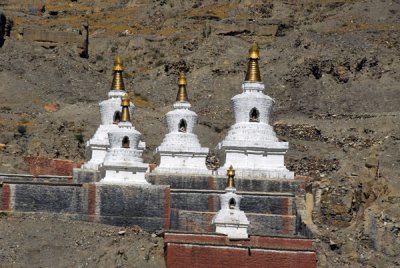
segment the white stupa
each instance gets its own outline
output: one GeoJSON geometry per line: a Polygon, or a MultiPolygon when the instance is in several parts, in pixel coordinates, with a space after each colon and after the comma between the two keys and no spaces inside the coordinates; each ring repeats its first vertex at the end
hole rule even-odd
{"type": "Polygon", "coordinates": [[[110,146],[105,156],[104,162],[100,168],[105,176],[99,183],[116,184],[149,184],[145,179],[145,174],[148,168],[147,164],[143,163],[142,155],[143,151],[138,147],[141,139],[141,133],[136,130],[135,129],[130,121],[129,104],[130,104],[128,96],[126,94],[122,99],[121,103],[122,107],[121,117],[117,127],[110,130],[108,134],[110,146]]]}
{"type": "Polygon", "coordinates": [[[220,169],[221,173],[231,165],[235,166],[238,177],[280,178],[293,179],[294,173],[288,170],[284,164],[284,156],[288,149],[288,143],[279,141],[273,129],[269,124],[269,119],[273,104],[273,99],[262,92],[266,86],[262,83],[258,64],[259,56],[259,51],[257,45],[253,44],[249,51],[249,60],[248,69],[244,83],[242,85],[243,92],[235,96],[231,99],[233,107],[235,119],[235,123],[230,129],[224,140],[218,144],[218,149],[220,149],[225,159],[225,163],[220,169]]]}
{"type": "MultiPolygon", "coordinates": [[[[94,135],[86,144],[88,156],[90,160],[83,165],[81,168],[98,170],[100,165],[103,163],[106,151],[109,147],[109,142],[108,133],[113,129],[117,128],[117,124],[120,122],[121,114],[121,98],[126,94],[122,75],[123,71],[123,65],[121,57],[119,55],[115,60],[113,72],[113,79],[111,89],[108,94],[108,99],[99,103],[101,118],[101,123],[94,135]]],[[[131,102],[129,109],[130,116],[132,116],[134,112],[134,106],[131,102]]],[[[142,142],[140,147],[143,149],[146,145],[142,142]]]]}
{"type": "Polygon", "coordinates": [[[211,171],[208,170],[206,166],[206,157],[209,151],[208,148],[201,147],[197,135],[193,133],[195,127],[197,123],[197,114],[189,109],[191,105],[188,100],[186,85],[187,84],[185,76],[183,72],[181,72],[178,82],[179,88],[176,101],[173,105],[174,109],[166,114],[166,121],[169,133],[165,137],[161,145],[155,150],[160,156],[160,165],[153,171],[157,173],[206,174],[211,174],[211,171]]]}
{"type": "Polygon", "coordinates": [[[240,208],[240,203],[242,196],[236,194],[236,190],[234,182],[235,171],[231,165],[227,172],[228,178],[228,187],[225,189],[226,193],[220,195],[220,204],[221,208],[213,218],[212,220],[212,224],[215,224],[216,229],[216,233],[221,233],[227,235],[231,239],[244,239],[248,238],[247,230],[250,223],[247,218],[244,212],[240,208]]]}

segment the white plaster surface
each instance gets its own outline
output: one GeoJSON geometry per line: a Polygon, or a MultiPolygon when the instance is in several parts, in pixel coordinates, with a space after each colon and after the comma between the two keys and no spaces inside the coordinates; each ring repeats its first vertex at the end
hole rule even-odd
{"type": "Polygon", "coordinates": [[[84,169],[87,169],[98,170],[101,165],[103,162],[106,154],[107,148],[106,146],[91,146],[87,149],[89,149],[90,156],[90,160],[82,165],[83,170],[84,169]]]}
{"type": "MultiPolygon", "coordinates": [[[[126,93],[125,91],[115,90],[111,90],[108,94],[108,99],[103,101],[99,103],[101,119],[101,123],[93,136],[86,144],[89,161],[85,163],[82,167],[84,169],[91,169],[98,170],[104,161],[104,159],[107,150],[110,146],[108,133],[114,129],[117,129],[118,127],[114,122],[114,115],[116,111],[121,112],[121,99],[126,93]]],[[[135,108],[132,102],[131,104],[130,102],[129,112],[132,119],[135,108]]],[[[139,148],[143,151],[146,143],[142,142],[139,148]]]]}
{"type": "Polygon", "coordinates": [[[191,107],[189,102],[176,102],[174,105],[174,109],[166,114],[166,121],[169,133],[167,133],[161,145],[156,149],[156,153],[159,153],[160,157],[160,163],[154,171],[156,173],[207,174],[211,174],[211,171],[208,170],[206,166],[206,157],[210,149],[201,146],[197,137],[193,132],[197,123],[197,114],[189,109],[191,107]],[[182,119],[186,121],[186,128],[184,132],[180,131],[179,126],[182,119]]]}
{"type": "Polygon", "coordinates": [[[272,98],[262,93],[264,86],[261,82],[244,82],[242,85],[243,92],[233,97],[232,102],[235,118],[235,123],[230,129],[225,139],[218,144],[217,148],[222,151],[225,157],[224,165],[219,170],[219,172],[224,172],[228,169],[230,165],[234,166],[238,177],[252,177],[279,178],[292,179],[295,173],[288,171],[284,164],[284,156],[288,149],[288,143],[279,141],[273,129],[269,124],[270,116],[272,110],[273,102],[272,98]],[[258,119],[251,118],[251,112],[253,108],[258,110],[258,119]]]}
{"type": "Polygon", "coordinates": [[[104,176],[99,183],[118,184],[149,184],[145,179],[145,174],[148,169],[148,165],[143,162],[142,154],[143,150],[139,149],[139,145],[141,138],[141,133],[136,130],[135,129],[130,122],[120,122],[117,129],[113,129],[108,135],[109,137],[110,147],[107,151],[104,161],[101,168],[103,170],[104,176]],[[123,142],[124,138],[129,138],[129,148],[123,147],[123,142]]]}
{"type": "MultiPolygon", "coordinates": [[[[121,112],[122,109],[121,104],[121,98],[127,93],[124,91],[119,91],[111,90],[108,94],[109,99],[103,101],[99,103],[100,108],[101,120],[101,124],[104,125],[108,125],[113,124],[115,111],[116,112],[117,111],[121,112]]],[[[129,109],[130,117],[132,118],[134,113],[135,107],[133,103],[130,103],[129,109]]]]}
{"type": "Polygon", "coordinates": [[[220,195],[220,199],[221,209],[217,213],[212,220],[212,223],[215,224],[217,233],[221,233],[226,235],[230,238],[239,239],[244,239],[248,237],[247,229],[250,223],[247,218],[244,212],[240,210],[240,201],[243,197],[235,193],[236,189],[234,188],[227,188],[225,194],[220,195]],[[231,199],[235,200],[234,206],[230,206],[230,201],[231,199]]]}
{"type": "Polygon", "coordinates": [[[86,142],[86,148],[88,157],[90,160],[83,165],[82,168],[87,169],[91,169],[98,170],[99,166],[103,163],[106,152],[109,145],[108,134],[111,130],[119,127],[113,123],[108,125],[100,125],[96,131],[94,135],[90,140],[86,142]]]}
{"type": "Polygon", "coordinates": [[[129,170],[131,171],[107,170],[105,172],[105,177],[98,182],[100,184],[115,184],[130,185],[134,184],[149,185],[149,184],[145,179],[145,177],[146,169],[139,170],[135,171],[131,169],[129,170]]]}

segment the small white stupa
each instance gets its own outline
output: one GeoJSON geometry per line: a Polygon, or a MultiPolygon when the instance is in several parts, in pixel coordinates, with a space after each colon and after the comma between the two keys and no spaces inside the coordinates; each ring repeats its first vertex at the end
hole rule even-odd
{"type": "Polygon", "coordinates": [[[209,149],[201,146],[196,134],[193,133],[195,127],[197,123],[197,114],[189,109],[191,105],[188,100],[186,88],[187,82],[184,74],[182,71],[178,80],[179,88],[176,101],[173,105],[174,109],[166,114],[166,121],[169,133],[167,133],[161,145],[155,150],[160,156],[160,164],[153,172],[160,173],[210,174],[212,173],[206,168],[206,159],[209,149]]]}
{"type": "MultiPolygon", "coordinates": [[[[122,74],[123,72],[123,63],[121,58],[119,55],[114,62],[113,75],[113,79],[111,89],[108,94],[108,99],[99,103],[101,118],[101,123],[94,135],[86,144],[88,156],[90,160],[83,165],[81,168],[98,170],[100,165],[103,163],[106,152],[109,147],[109,142],[108,133],[113,129],[117,128],[117,124],[120,122],[121,116],[121,99],[126,93],[122,74]]],[[[134,112],[134,106],[131,102],[129,109],[130,116],[132,116],[134,112]]]]}
{"type": "Polygon", "coordinates": [[[278,178],[293,179],[294,173],[288,170],[284,164],[284,156],[288,149],[288,143],[279,141],[273,129],[269,124],[270,115],[273,104],[273,99],[262,92],[266,86],[262,83],[258,64],[259,56],[259,51],[258,46],[254,43],[249,51],[249,62],[246,77],[242,87],[243,92],[235,96],[231,99],[233,107],[235,119],[235,123],[230,129],[224,140],[218,144],[218,149],[220,149],[226,161],[219,171],[225,170],[231,165],[235,166],[236,170],[236,174],[240,177],[278,178]]]}
{"type": "Polygon", "coordinates": [[[101,169],[105,175],[103,179],[102,178],[99,183],[115,184],[149,184],[145,179],[145,174],[149,166],[143,162],[142,156],[143,150],[138,148],[141,137],[141,133],[136,130],[135,129],[130,121],[129,105],[130,103],[127,94],[122,99],[121,106],[122,104],[122,111],[120,121],[118,124],[117,128],[111,129],[108,135],[109,137],[110,149],[108,149],[101,169]]]}
{"type": "Polygon", "coordinates": [[[220,204],[221,208],[213,218],[211,223],[216,225],[216,233],[221,233],[226,235],[232,239],[244,239],[248,238],[247,230],[250,223],[247,218],[244,212],[240,210],[240,203],[242,196],[236,194],[236,190],[234,182],[235,171],[231,165],[227,172],[228,178],[228,187],[225,189],[226,193],[220,195],[220,204]]]}

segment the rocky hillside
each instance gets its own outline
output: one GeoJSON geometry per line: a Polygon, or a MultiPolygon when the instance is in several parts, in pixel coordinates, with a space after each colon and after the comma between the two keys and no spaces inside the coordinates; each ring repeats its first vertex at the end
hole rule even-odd
{"type": "Polygon", "coordinates": [[[187,71],[189,97],[193,108],[199,115],[198,135],[203,146],[214,148],[225,135],[233,121],[229,99],[241,91],[240,86],[245,76],[247,51],[252,41],[256,41],[261,49],[261,71],[267,94],[276,100],[272,123],[280,139],[291,143],[285,162],[296,174],[311,176],[310,191],[313,201],[309,207],[313,212],[321,267],[353,266],[392,267],[399,265],[400,245],[400,75],[400,7],[399,1],[343,0],[277,1],[244,1],[110,0],[35,0],[3,1],[0,6],[4,15],[0,21],[0,69],[0,172],[28,172],[22,156],[29,155],[80,161],[84,159],[84,142],[92,136],[99,123],[98,101],[104,100],[111,85],[113,60],[118,53],[124,58],[126,86],[137,108],[133,122],[143,135],[147,145],[145,157],[148,162],[157,161],[152,152],[160,144],[165,133],[164,114],[171,109],[177,90],[176,80],[179,70],[187,71]],[[89,30],[88,40],[85,28],[88,24],[89,30]]]}
{"type": "Polygon", "coordinates": [[[0,261],[1,267],[87,267],[91,268],[102,267],[136,267],[161,268],[165,267],[163,253],[163,240],[155,234],[149,234],[137,226],[132,226],[125,228],[112,226],[96,223],[81,222],[59,217],[47,217],[43,215],[16,215],[9,217],[0,214],[0,226],[2,230],[0,242],[1,247],[0,254],[0,261]]]}

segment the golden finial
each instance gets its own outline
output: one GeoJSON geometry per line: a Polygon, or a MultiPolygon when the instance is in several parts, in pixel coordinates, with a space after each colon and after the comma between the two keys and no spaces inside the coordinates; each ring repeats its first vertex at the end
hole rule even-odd
{"type": "Polygon", "coordinates": [[[113,71],[114,71],[114,76],[113,78],[111,90],[125,90],[123,78],[122,74],[123,72],[123,65],[122,58],[118,55],[116,59],[115,59],[113,71]]]}
{"type": "Polygon", "coordinates": [[[248,81],[261,82],[261,77],[258,63],[259,57],[259,49],[256,43],[253,43],[249,50],[249,59],[248,68],[246,76],[245,81],[248,81]]]}
{"type": "Polygon", "coordinates": [[[114,63],[114,69],[112,70],[117,71],[123,71],[123,63],[122,59],[120,55],[118,55],[115,60],[114,63]]]}
{"type": "Polygon", "coordinates": [[[235,186],[234,178],[235,176],[235,171],[232,165],[231,165],[227,171],[228,181],[228,186],[226,187],[230,188],[234,188],[235,186]]]}
{"type": "Polygon", "coordinates": [[[178,85],[179,87],[177,96],[176,101],[183,102],[188,102],[188,98],[186,88],[187,83],[186,78],[184,72],[180,72],[180,75],[178,79],[178,85]]]}
{"type": "Polygon", "coordinates": [[[121,120],[123,122],[130,122],[130,118],[129,109],[130,102],[129,99],[128,94],[126,94],[122,97],[121,102],[122,109],[121,120]]]}
{"type": "Polygon", "coordinates": [[[259,59],[259,50],[258,45],[254,42],[250,48],[249,51],[249,59],[259,59]]]}

